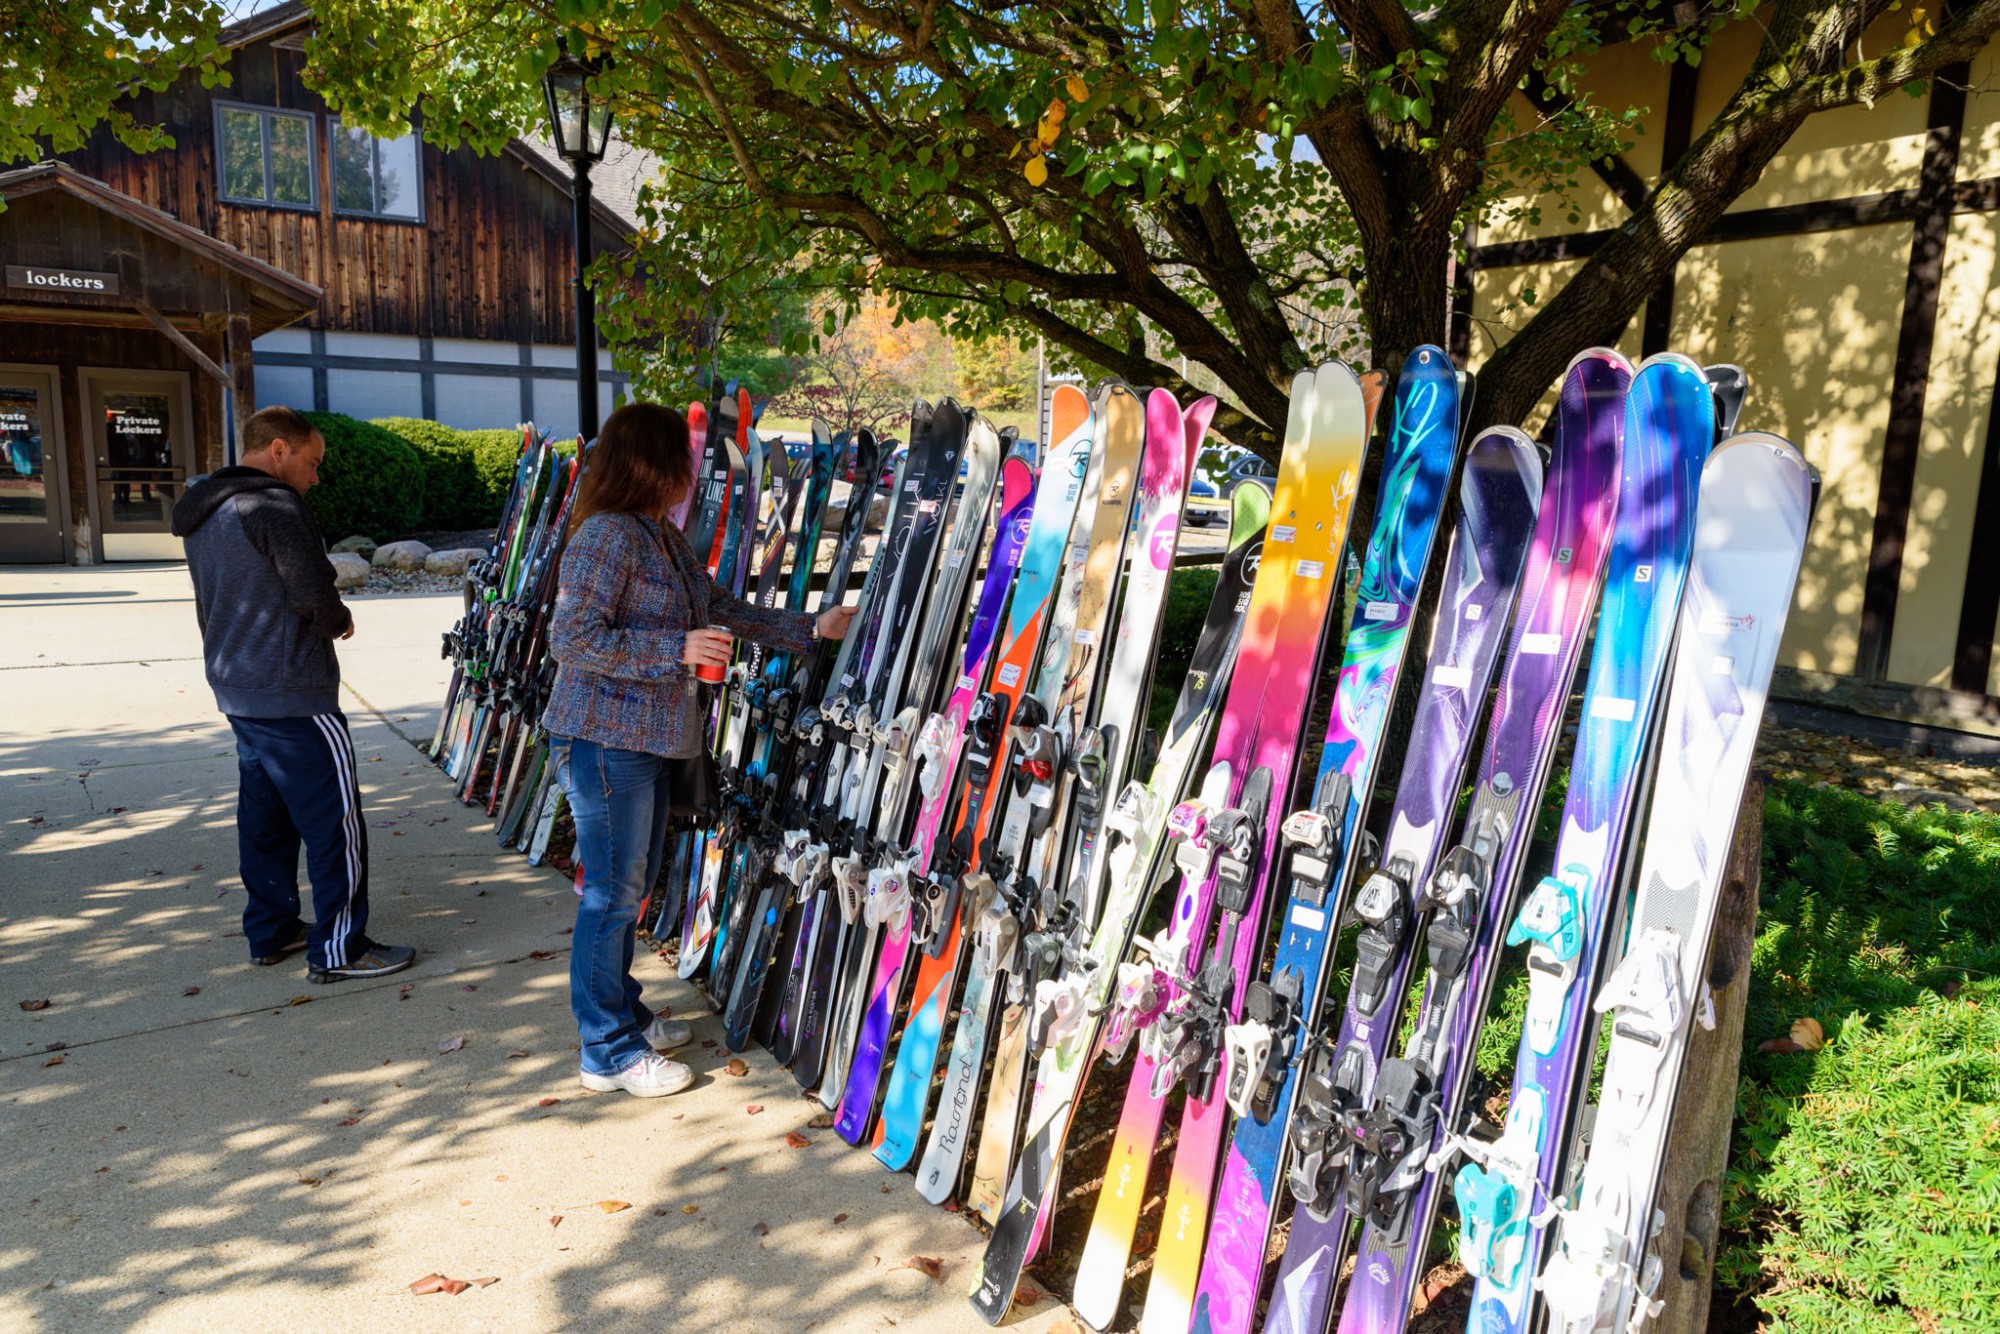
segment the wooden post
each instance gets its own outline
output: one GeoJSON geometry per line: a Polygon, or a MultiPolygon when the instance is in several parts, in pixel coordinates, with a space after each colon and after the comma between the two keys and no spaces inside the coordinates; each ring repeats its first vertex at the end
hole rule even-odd
{"type": "Polygon", "coordinates": [[[234,464],[240,460],[245,422],[255,412],[254,370],[251,321],[247,315],[231,313],[226,324],[226,356],[230,371],[230,385],[226,392],[232,395],[233,436],[227,454],[226,463],[234,464]]]}
{"type": "Polygon", "coordinates": [[[1714,1028],[1693,1028],[1668,1145],[1658,1202],[1666,1217],[1657,1244],[1663,1268],[1659,1295],[1666,1304],[1648,1334],[1699,1334],[1707,1328],[1719,1227],[1720,1195],[1736,1101],[1752,950],[1757,922],[1762,848],[1763,785],[1754,776],[1745,789],[1724,881],[1707,974],[1714,1005],[1714,1028]]]}

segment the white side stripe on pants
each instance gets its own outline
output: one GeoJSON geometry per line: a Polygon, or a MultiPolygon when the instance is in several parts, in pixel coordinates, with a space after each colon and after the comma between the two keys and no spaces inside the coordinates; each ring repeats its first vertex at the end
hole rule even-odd
{"type": "Polygon", "coordinates": [[[313,715],[312,721],[326,739],[333,757],[341,792],[343,810],[342,825],[347,884],[345,900],[333,923],[328,937],[326,966],[343,967],[349,963],[347,952],[352,917],[351,906],[361,875],[360,845],[361,837],[357,778],[349,734],[337,714],[313,715]]]}

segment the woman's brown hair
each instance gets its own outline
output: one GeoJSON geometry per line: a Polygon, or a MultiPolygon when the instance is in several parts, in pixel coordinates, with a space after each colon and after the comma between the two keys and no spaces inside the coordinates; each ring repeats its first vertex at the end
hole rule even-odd
{"type": "Polygon", "coordinates": [[[682,414],[667,406],[651,403],[631,403],[612,412],[584,457],[585,470],[568,529],[572,535],[589,516],[599,513],[628,513],[654,517],[666,509],[669,498],[684,494],[693,486],[695,468],[691,454],[688,426],[682,414]]]}

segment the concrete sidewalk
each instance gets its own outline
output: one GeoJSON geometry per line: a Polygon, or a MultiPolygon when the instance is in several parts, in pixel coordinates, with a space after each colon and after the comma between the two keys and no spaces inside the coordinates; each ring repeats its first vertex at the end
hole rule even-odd
{"type": "MultiPolygon", "coordinates": [[[[357,600],[358,635],[340,648],[372,842],[372,935],[422,949],[414,970],[376,984],[308,985],[301,963],[253,969],[240,936],[232,740],[204,685],[188,580],[181,567],[0,570],[0,1098],[7,1134],[0,1172],[0,1326],[11,1329],[598,1330],[960,1330],[978,1326],[965,1297],[984,1239],[966,1221],[920,1202],[910,1182],[807,1122],[818,1108],[758,1051],[745,1078],[726,1076],[718,1047],[689,1049],[699,1080],[687,1094],[651,1102],[581,1090],[566,985],[573,896],[561,875],[498,852],[485,817],[461,805],[411,743],[429,738],[448,672],[436,649],[456,598],[357,600]],[[498,1283],[453,1295],[411,1296],[406,1285],[431,1272],[498,1283]],[[917,1254],[943,1260],[941,1284],[901,1264],[917,1254]]],[[[705,1002],[643,953],[648,999],[718,1039],[705,1002]]],[[[1047,1329],[1065,1310],[1049,1301],[1016,1318],[1019,1329],[1047,1329]]]]}

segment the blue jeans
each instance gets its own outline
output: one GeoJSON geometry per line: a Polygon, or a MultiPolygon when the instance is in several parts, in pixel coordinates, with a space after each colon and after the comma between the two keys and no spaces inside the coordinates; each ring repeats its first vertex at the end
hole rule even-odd
{"type": "Polygon", "coordinates": [[[584,868],[582,894],[574,929],[570,970],[572,1011],[580,1032],[582,1069],[589,1074],[612,1076],[652,1051],[643,1034],[654,1017],[640,999],[642,987],[632,976],[636,922],[641,902],[658,877],[666,832],[669,794],[666,778],[667,761],[654,755],[557,737],[551,739],[551,749],[572,810],[577,835],[576,856],[584,868]]]}

